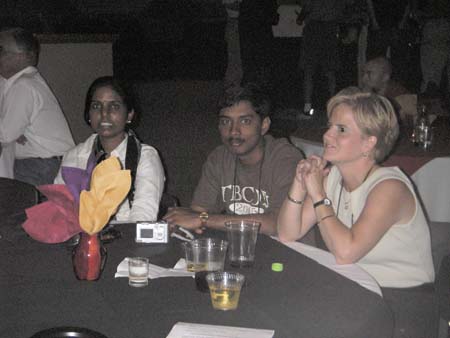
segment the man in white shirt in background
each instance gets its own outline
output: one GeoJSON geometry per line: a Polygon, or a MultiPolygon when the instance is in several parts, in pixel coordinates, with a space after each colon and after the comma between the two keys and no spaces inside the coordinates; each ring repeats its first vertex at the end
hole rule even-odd
{"type": "MultiPolygon", "coordinates": [[[[14,170],[15,148],[15,142],[10,142],[12,143],[4,144],[0,143],[0,177],[10,178],[14,178],[14,170]]],[[[0,76],[0,93],[4,92],[3,91],[3,86],[5,85],[6,79],[0,76]]],[[[0,49],[0,58],[2,52],[0,49]]],[[[1,106],[0,109],[1,112],[1,106]]],[[[0,102],[1,105],[1,100],[0,102]]],[[[1,99],[1,95],[0,98],[1,99]]]]}
{"type": "MultiPolygon", "coordinates": [[[[0,74],[2,78],[0,86],[0,142],[4,151],[8,150],[7,154],[0,155],[0,161],[8,165],[8,156],[15,147],[14,178],[34,185],[51,184],[59,169],[61,157],[66,151],[74,147],[74,142],[67,122],[57,100],[49,87],[36,68],[39,54],[39,42],[33,34],[21,28],[11,28],[0,31],[0,74]]],[[[4,172],[10,172],[11,168],[0,171],[0,176],[4,172]]]]}

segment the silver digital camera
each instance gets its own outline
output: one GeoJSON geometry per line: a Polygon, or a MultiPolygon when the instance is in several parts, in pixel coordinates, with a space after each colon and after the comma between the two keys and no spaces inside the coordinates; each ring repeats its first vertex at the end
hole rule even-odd
{"type": "Polygon", "coordinates": [[[136,236],[135,241],[138,243],[168,243],[169,235],[169,231],[167,222],[158,221],[156,222],[136,222],[136,236]]]}

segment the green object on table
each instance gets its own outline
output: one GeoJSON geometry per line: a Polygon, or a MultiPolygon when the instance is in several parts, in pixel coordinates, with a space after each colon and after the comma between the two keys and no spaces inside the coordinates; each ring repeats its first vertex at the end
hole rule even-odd
{"type": "Polygon", "coordinates": [[[280,272],[283,271],[284,268],[283,263],[272,263],[272,271],[276,272],[280,272]]]}

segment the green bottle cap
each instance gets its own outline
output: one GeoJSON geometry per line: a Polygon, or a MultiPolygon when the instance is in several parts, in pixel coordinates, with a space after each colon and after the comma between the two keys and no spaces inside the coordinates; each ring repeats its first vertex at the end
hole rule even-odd
{"type": "Polygon", "coordinates": [[[272,263],[272,271],[279,272],[283,271],[284,268],[283,263],[278,263],[279,262],[275,263],[272,263]]]}

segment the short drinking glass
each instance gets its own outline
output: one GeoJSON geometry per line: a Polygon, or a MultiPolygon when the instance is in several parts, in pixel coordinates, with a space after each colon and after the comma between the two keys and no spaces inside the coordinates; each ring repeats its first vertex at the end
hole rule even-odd
{"type": "Polygon", "coordinates": [[[235,310],[238,306],[241,290],[245,277],[241,274],[233,272],[211,272],[206,277],[209,287],[212,304],[214,309],[223,310],[235,310]]]}
{"type": "Polygon", "coordinates": [[[228,244],[228,242],[220,239],[212,238],[202,238],[183,243],[182,243],[185,253],[187,268],[188,271],[196,272],[203,271],[216,271],[223,270],[228,244]]]}
{"type": "Polygon", "coordinates": [[[142,287],[148,285],[148,281],[149,265],[148,258],[142,257],[128,257],[129,275],[129,285],[133,287],[142,287]]]}

